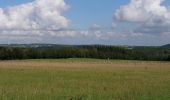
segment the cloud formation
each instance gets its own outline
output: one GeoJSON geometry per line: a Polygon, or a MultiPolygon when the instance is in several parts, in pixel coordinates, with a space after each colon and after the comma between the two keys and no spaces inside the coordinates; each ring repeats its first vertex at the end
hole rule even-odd
{"type": "Polygon", "coordinates": [[[6,8],[0,8],[0,30],[35,30],[48,29],[56,29],[54,30],[65,28],[68,26],[69,22],[69,20],[63,16],[62,17],[62,12],[66,10],[67,10],[68,6],[65,4],[64,0],[35,0],[35,1],[28,3],[15,6],[6,8]]]}
{"type": "MultiPolygon", "coordinates": [[[[114,20],[111,26],[105,26],[94,24],[88,27],[80,29],[71,26],[75,26],[70,24],[70,20],[65,17],[63,13],[68,10],[68,6],[64,0],[35,0],[31,2],[5,8],[0,8],[0,43],[52,43],[75,44],[132,44],[138,44],[142,45],[142,44],[146,45],[151,44],[162,44],[168,41],[169,43],[170,33],[170,11],[169,7],[161,4],[166,0],[132,0],[126,5],[122,6],[118,9],[116,11],[114,15],[114,20]],[[163,34],[161,38],[159,32],[163,34]],[[152,33],[158,34],[156,35],[152,33]]],[[[103,20],[105,19],[100,19],[103,20]]],[[[86,20],[81,20],[84,21],[86,20]]]]}
{"type": "Polygon", "coordinates": [[[135,30],[135,32],[148,33],[165,33],[170,32],[169,28],[167,27],[170,27],[170,11],[169,7],[162,5],[162,3],[166,0],[131,0],[129,4],[122,6],[115,12],[115,16],[117,20],[121,21],[125,21],[135,23],[140,24],[140,26],[139,28],[135,30]]]}

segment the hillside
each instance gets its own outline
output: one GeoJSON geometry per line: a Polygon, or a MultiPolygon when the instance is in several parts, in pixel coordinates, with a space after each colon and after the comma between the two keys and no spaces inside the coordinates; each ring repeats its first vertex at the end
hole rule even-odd
{"type": "Polygon", "coordinates": [[[155,47],[137,46],[119,46],[99,45],[65,45],[45,44],[26,44],[16,45],[12,44],[14,45],[1,45],[0,48],[0,59],[3,60],[23,59],[50,59],[69,58],[88,58],[107,59],[113,59],[132,60],[144,60],[165,61],[170,60],[170,49],[166,48],[155,47]]]}
{"type": "Polygon", "coordinates": [[[170,44],[165,44],[167,45],[163,45],[162,48],[170,48],[170,44]]]}

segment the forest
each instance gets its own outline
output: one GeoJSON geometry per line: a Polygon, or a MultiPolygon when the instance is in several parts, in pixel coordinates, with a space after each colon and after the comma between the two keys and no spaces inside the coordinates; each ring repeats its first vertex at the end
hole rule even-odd
{"type": "Polygon", "coordinates": [[[31,47],[21,47],[5,46],[1,46],[0,49],[0,60],[10,60],[29,59],[51,59],[70,58],[86,58],[105,59],[112,59],[131,60],[137,60],[156,61],[170,61],[170,49],[166,48],[152,47],[127,47],[115,46],[97,45],[81,45],[77,46],[69,46],[51,47],[39,47],[35,48],[31,47]]]}

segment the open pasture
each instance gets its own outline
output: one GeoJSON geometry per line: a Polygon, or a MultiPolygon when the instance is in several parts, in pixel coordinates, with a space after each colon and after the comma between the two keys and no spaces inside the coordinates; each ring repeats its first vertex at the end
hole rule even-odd
{"type": "Polygon", "coordinates": [[[62,59],[58,60],[30,60],[0,61],[0,100],[170,100],[170,62],[157,62],[135,61],[124,61],[114,60],[106,61],[108,60],[85,59],[62,59]]]}

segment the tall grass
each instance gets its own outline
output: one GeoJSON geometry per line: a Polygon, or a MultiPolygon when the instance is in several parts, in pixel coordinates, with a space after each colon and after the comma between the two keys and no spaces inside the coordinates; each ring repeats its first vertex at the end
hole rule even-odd
{"type": "Polygon", "coordinates": [[[75,60],[68,61],[64,62],[64,60],[60,61],[55,61],[41,60],[39,61],[6,61],[0,62],[0,100],[169,100],[170,96],[170,63],[160,62],[149,62],[127,61],[101,61],[95,60],[94,62],[86,60],[85,61],[75,60]]]}

